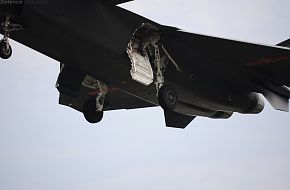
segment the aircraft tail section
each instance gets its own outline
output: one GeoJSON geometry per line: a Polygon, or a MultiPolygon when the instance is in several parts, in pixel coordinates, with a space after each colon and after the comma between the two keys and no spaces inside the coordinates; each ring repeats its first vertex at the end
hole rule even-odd
{"type": "Polygon", "coordinates": [[[256,84],[257,87],[259,92],[262,93],[267,100],[272,106],[274,109],[282,111],[289,112],[289,104],[290,90],[288,87],[284,86],[276,86],[272,84],[268,83],[264,83],[263,85],[256,84]]]}
{"type": "Polygon", "coordinates": [[[272,106],[274,109],[282,111],[289,112],[289,95],[288,97],[274,92],[265,88],[263,88],[261,87],[260,89],[262,93],[264,96],[272,106]]]}

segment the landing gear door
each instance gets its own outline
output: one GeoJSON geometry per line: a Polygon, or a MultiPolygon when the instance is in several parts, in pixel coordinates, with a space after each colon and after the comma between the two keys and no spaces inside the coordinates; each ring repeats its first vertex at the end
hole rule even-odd
{"type": "Polygon", "coordinates": [[[132,79],[147,86],[153,83],[154,78],[153,73],[153,72],[148,55],[146,52],[143,56],[133,49],[131,44],[129,44],[129,46],[127,50],[127,52],[131,61],[132,65],[131,71],[130,71],[132,79]]]}
{"type": "Polygon", "coordinates": [[[160,38],[160,35],[158,29],[152,25],[147,23],[143,23],[141,27],[137,28],[132,37],[128,45],[127,52],[132,64],[131,73],[132,79],[147,86],[154,82],[154,72],[152,68],[152,56],[153,52],[152,51],[157,44],[160,38]]]}
{"type": "Polygon", "coordinates": [[[129,42],[127,50],[128,55],[132,64],[131,73],[132,79],[138,82],[147,86],[154,82],[156,86],[157,91],[163,86],[164,82],[164,74],[167,64],[171,61],[175,66],[177,71],[181,71],[179,67],[174,60],[169,54],[165,48],[160,41],[161,35],[161,31],[156,27],[148,23],[142,23],[141,27],[137,28],[129,42]]]}

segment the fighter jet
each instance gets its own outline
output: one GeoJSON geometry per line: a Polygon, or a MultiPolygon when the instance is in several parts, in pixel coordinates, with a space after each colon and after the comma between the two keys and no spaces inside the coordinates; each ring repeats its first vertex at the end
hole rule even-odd
{"type": "Polygon", "coordinates": [[[176,28],[162,25],[116,6],[130,0],[89,0],[85,1],[77,0],[34,0],[18,1],[3,0],[0,6],[0,31],[4,36],[0,44],[0,57],[7,60],[12,54],[12,49],[9,43],[10,38],[60,62],[60,72],[56,85],[60,94],[59,103],[83,113],[86,120],[91,123],[97,123],[102,120],[104,112],[121,109],[133,109],[160,106],[164,109],[166,127],[184,128],[197,116],[219,119],[226,119],[236,112],[246,114],[258,114],[264,109],[263,95],[276,110],[288,111],[289,107],[288,102],[290,95],[290,39],[276,45],[264,45],[219,38],[186,32],[176,28]]]}

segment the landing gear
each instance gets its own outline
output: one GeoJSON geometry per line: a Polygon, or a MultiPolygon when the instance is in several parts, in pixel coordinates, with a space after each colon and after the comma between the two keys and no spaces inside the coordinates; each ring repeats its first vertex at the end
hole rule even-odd
{"type": "Polygon", "coordinates": [[[3,59],[7,59],[11,57],[12,53],[12,49],[9,43],[9,36],[11,31],[15,31],[23,29],[22,28],[22,26],[18,24],[15,24],[11,23],[11,17],[10,15],[6,15],[5,20],[4,22],[1,22],[0,29],[3,32],[4,36],[2,40],[0,42],[0,57],[3,59]]]}
{"type": "Polygon", "coordinates": [[[87,87],[89,88],[98,90],[97,96],[86,101],[83,106],[83,113],[86,120],[90,123],[98,123],[102,120],[103,116],[103,110],[105,99],[105,97],[108,92],[108,88],[106,84],[89,76],[86,76],[82,84],[87,87]]]}
{"type": "Polygon", "coordinates": [[[175,109],[178,102],[178,97],[177,93],[174,88],[165,85],[160,88],[158,92],[158,97],[159,105],[165,110],[173,110],[175,109]]]}
{"type": "Polygon", "coordinates": [[[90,123],[95,124],[93,123],[98,123],[102,120],[103,116],[103,111],[100,111],[96,110],[96,99],[92,99],[88,100],[88,101],[84,103],[83,109],[83,113],[86,120],[90,123]]]}
{"type": "Polygon", "coordinates": [[[147,86],[154,82],[156,89],[156,93],[160,106],[165,110],[175,110],[178,100],[177,94],[175,90],[171,87],[166,85],[165,81],[165,72],[169,63],[173,64],[177,72],[182,72],[179,66],[163,45],[161,40],[162,36],[161,30],[149,23],[143,23],[141,27],[137,28],[129,42],[127,50],[128,55],[132,64],[131,73],[132,79],[138,82],[147,86]]]}
{"type": "Polygon", "coordinates": [[[11,57],[12,53],[12,49],[8,41],[8,39],[5,39],[5,38],[1,40],[0,43],[0,57],[3,59],[9,59],[11,57]]]}

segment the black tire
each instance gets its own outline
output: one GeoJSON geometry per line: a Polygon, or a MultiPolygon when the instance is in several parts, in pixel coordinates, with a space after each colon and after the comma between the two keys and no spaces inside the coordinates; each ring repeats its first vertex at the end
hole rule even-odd
{"type": "Polygon", "coordinates": [[[165,110],[173,110],[175,109],[178,102],[178,98],[177,93],[174,88],[173,88],[169,86],[164,86],[159,89],[158,96],[159,105],[165,110]]]}
{"type": "Polygon", "coordinates": [[[83,113],[85,118],[88,122],[93,124],[98,123],[102,120],[103,116],[103,111],[96,111],[96,101],[95,99],[91,99],[87,101],[86,101],[83,106],[83,113]]]}
{"type": "Polygon", "coordinates": [[[7,59],[11,57],[12,53],[12,49],[10,45],[9,44],[9,48],[7,50],[6,43],[4,40],[1,40],[0,43],[0,57],[3,59],[7,59]]]}

